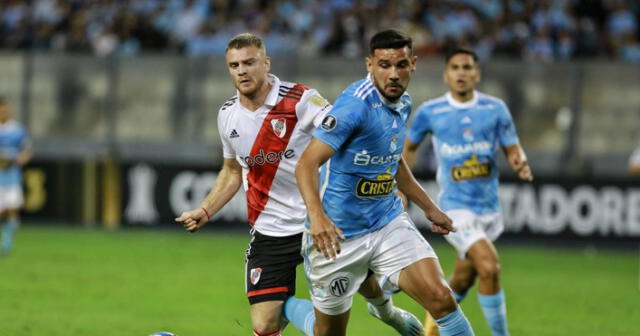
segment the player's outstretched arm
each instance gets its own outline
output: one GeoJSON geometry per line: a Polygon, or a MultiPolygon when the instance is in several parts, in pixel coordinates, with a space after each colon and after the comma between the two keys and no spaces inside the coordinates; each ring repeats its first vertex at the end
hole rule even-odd
{"type": "Polygon", "coordinates": [[[194,209],[182,213],[175,221],[181,223],[187,231],[194,232],[204,226],[237,192],[242,184],[242,168],[235,159],[224,159],[223,167],[218,176],[213,187],[199,208],[194,209]]]}
{"type": "Polygon", "coordinates": [[[409,168],[413,168],[415,164],[416,153],[418,148],[420,144],[418,143],[414,143],[410,140],[406,138],[404,145],[403,154],[403,158],[407,164],[409,168]]]}
{"type": "Polygon", "coordinates": [[[396,175],[396,180],[398,184],[398,189],[403,193],[413,202],[417,205],[424,211],[425,215],[432,223],[431,230],[436,233],[448,234],[450,232],[454,232],[455,230],[452,225],[452,221],[433,201],[412,174],[406,161],[402,158],[399,163],[398,171],[396,175]]]}
{"type": "Polygon", "coordinates": [[[340,229],[336,227],[326,215],[323,210],[318,190],[319,180],[318,173],[319,167],[327,161],[335,152],[330,146],[314,138],[305,150],[297,164],[295,173],[299,189],[307,207],[308,214],[310,221],[310,234],[313,239],[313,243],[316,250],[324,254],[325,258],[335,259],[336,255],[340,253],[340,248],[339,239],[344,239],[344,235],[340,229]]]}
{"type": "Polygon", "coordinates": [[[533,181],[533,175],[530,167],[528,161],[526,154],[523,149],[519,144],[512,145],[503,147],[503,149],[507,157],[508,162],[512,168],[517,174],[520,179],[527,181],[533,181]]]}

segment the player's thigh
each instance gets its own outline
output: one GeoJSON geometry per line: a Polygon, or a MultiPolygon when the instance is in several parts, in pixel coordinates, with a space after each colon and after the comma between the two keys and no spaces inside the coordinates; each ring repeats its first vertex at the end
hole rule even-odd
{"type": "Polygon", "coordinates": [[[370,235],[365,235],[341,241],[341,252],[334,260],[328,259],[314,248],[311,236],[305,233],[303,240],[302,252],[304,259],[306,276],[308,283],[311,298],[316,309],[324,314],[334,316],[343,314],[351,308],[354,296],[361,284],[367,276],[370,256],[370,235]]]}
{"type": "MultiPolygon", "coordinates": [[[[247,250],[245,277],[246,294],[251,305],[259,304],[263,302],[276,301],[284,302],[290,296],[295,294],[296,268],[302,261],[300,253],[302,234],[284,237],[274,237],[261,234],[253,230],[251,241],[247,250]]],[[[276,311],[279,315],[281,310],[276,311]]]]}
{"type": "Polygon", "coordinates": [[[373,254],[369,267],[376,274],[379,279],[383,289],[388,292],[395,292],[399,290],[398,283],[398,279],[400,271],[422,259],[428,258],[437,260],[436,252],[433,249],[416,228],[410,219],[407,213],[403,213],[384,227],[375,232],[375,239],[372,246],[373,254]]]}
{"type": "Polygon", "coordinates": [[[442,317],[455,309],[456,305],[455,300],[447,283],[440,265],[437,259],[431,258],[425,258],[414,263],[404,269],[400,272],[399,283],[399,287],[407,294],[429,311],[430,314],[436,318],[442,317]]]}
{"type": "Polygon", "coordinates": [[[464,258],[467,252],[476,241],[488,238],[483,228],[478,220],[478,215],[469,210],[463,209],[447,210],[446,213],[452,220],[454,228],[456,228],[456,232],[452,232],[446,235],[445,238],[456,250],[458,254],[458,258],[464,258]]]}
{"type": "Polygon", "coordinates": [[[499,272],[499,255],[493,243],[488,239],[481,239],[473,244],[467,252],[467,256],[473,264],[476,271],[480,276],[487,275],[485,276],[490,276],[499,272]]]}
{"type": "Polygon", "coordinates": [[[342,336],[346,335],[347,326],[350,314],[350,310],[337,315],[329,315],[322,312],[316,309],[315,312],[316,319],[316,323],[314,327],[314,335],[317,336],[342,336]]]}
{"type": "Polygon", "coordinates": [[[278,329],[281,324],[284,301],[265,301],[249,305],[253,329],[266,332],[278,329]]]}

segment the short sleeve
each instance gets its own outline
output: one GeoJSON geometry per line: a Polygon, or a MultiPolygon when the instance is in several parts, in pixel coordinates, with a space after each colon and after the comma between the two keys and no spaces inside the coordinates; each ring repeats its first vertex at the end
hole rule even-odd
{"type": "Polygon", "coordinates": [[[230,135],[227,129],[227,125],[228,115],[224,109],[220,109],[218,115],[218,121],[217,119],[218,126],[218,130],[222,145],[223,151],[223,157],[226,159],[230,159],[235,158],[236,154],[235,151],[231,145],[229,137],[230,135]]]}
{"type": "Polygon", "coordinates": [[[497,132],[499,141],[501,146],[504,147],[516,144],[520,143],[519,142],[514,122],[507,106],[502,101],[498,108],[498,115],[497,132]]]}
{"type": "Polygon", "coordinates": [[[314,89],[306,90],[301,100],[297,105],[297,110],[300,127],[304,132],[310,133],[320,124],[327,113],[331,110],[332,106],[329,102],[314,89]]]}
{"type": "Polygon", "coordinates": [[[347,95],[339,97],[331,111],[325,115],[321,122],[314,131],[313,136],[331,147],[336,151],[340,149],[345,142],[349,139],[355,130],[357,130],[366,112],[366,104],[361,100],[347,95]]]}
{"type": "Polygon", "coordinates": [[[412,143],[417,144],[421,143],[426,135],[432,132],[432,128],[431,123],[429,116],[429,108],[423,104],[418,110],[414,119],[411,127],[409,131],[408,138],[412,143]]]}

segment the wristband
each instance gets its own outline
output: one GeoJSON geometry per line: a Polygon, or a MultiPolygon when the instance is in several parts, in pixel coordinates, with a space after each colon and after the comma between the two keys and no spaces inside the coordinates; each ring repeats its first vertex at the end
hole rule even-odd
{"type": "Polygon", "coordinates": [[[201,207],[201,208],[204,212],[207,217],[208,222],[210,220],[210,216],[208,212],[205,207],[201,207]]]}

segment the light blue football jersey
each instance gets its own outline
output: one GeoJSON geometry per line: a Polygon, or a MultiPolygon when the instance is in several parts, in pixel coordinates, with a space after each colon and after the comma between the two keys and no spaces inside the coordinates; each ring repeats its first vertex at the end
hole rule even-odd
{"type": "Polygon", "coordinates": [[[406,123],[411,112],[411,97],[405,92],[396,103],[392,104],[382,97],[369,77],[349,85],[338,98],[334,106],[313,133],[314,137],[328,145],[336,151],[332,158],[323,166],[320,179],[321,183],[320,189],[324,211],[347,238],[364,234],[381,228],[403,212],[402,202],[395,192],[397,190],[395,177],[402,152],[406,128],[406,123]]]}
{"type": "Polygon", "coordinates": [[[505,103],[498,98],[478,92],[474,92],[474,98],[469,102],[461,103],[454,100],[450,93],[422,104],[417,111],[409,133],[409,140],[414,143],[420,143],[429,132],[433,135],[433,144],[438,163],[437,180],[441,189],[438,199],[438,203],[442,210],[468,209],[478,214],[494,213],[500,210],[498,194],[498,180],[499,174],[496,163],[496,156],[499,149],[519,142],[511,115],[505,103]]]}
{"type": "MultiPolygon", "coordinates": [[[[10,120],[4,124],[0,124],[0,157],[15,162],[14,161],[23,149],[30,145],[25,129],[18,123],[14,120],[10,120]]],[[[0,167],[0,186],[6,186],[21,185],[21,172],[19,167],[14,164],[10,164],[5,167],[0,167]]]]}

